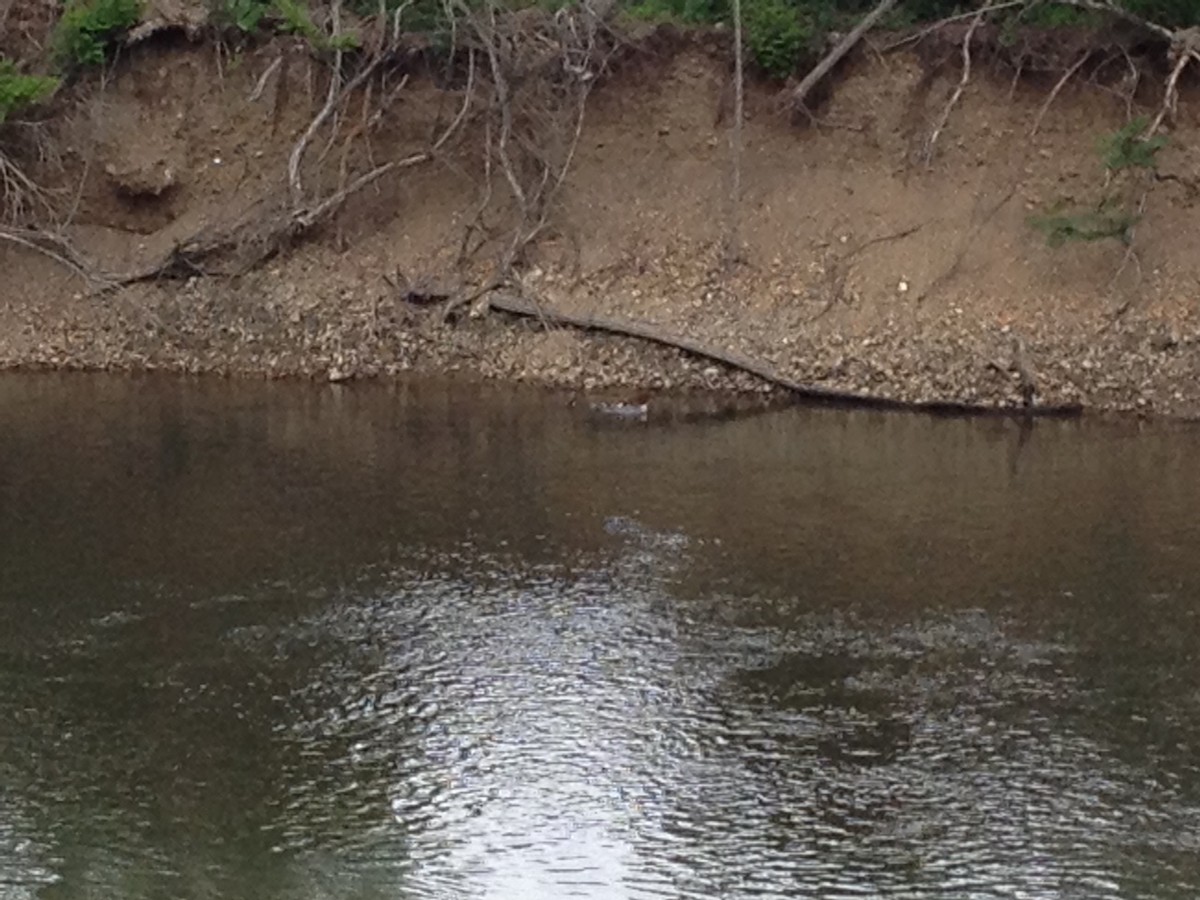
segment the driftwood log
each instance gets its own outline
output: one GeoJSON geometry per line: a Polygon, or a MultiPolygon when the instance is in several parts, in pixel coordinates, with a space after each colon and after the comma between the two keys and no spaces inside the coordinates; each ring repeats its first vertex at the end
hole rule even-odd
{"type": "Polygon", "coordinates": [[[1055,417],[1060,418],[1075,417],[1083,412],[1082,404],[1034,404],[1018,407],[1003,407],[955,401],[906,401],[859,392],[835,389],[796,381],[778,372],[766,364],[740,354],[711,347],[688,338],[671,334],[653,326],[604,316],[577,314],[557,311],[525,298],[499,292],[489,295],[488,305],[491,310],[539,321],[545,326],[562,326],[635,338],[678,350],[695,357],[709,360],[733,369],[751,374],[767,383],[786,390],[798,399],[825,404],[883,409],[907,409],[942,414],[1055,417]]]}

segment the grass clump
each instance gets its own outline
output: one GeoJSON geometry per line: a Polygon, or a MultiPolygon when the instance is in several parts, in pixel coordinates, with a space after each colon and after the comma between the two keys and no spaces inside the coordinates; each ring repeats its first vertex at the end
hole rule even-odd
{"type": "Polygon", "coordinates": [[[111,50],[125,33],[139,21],[141,14],[141,0],[72,0],[65,8],[56,28],[54,36],[55,53],[61,65],[73,67],[84,67],[103,64],[111,50]]]}
{"type": "Polygon", "coordinates": [[[52,94],[59,84],[58,78],[21,74],[12,61],[0,57],[0,124],[4,123],[10,116],[21,112],[52,94]]]}

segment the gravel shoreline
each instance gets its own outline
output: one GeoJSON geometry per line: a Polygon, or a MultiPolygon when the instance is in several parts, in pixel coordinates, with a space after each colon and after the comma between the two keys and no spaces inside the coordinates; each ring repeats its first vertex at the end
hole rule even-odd
{"type": "MultiPolygon", "coordinates": [[[[55,320],[38,310],[6,308],[5,336],[0,339],[0,370],[157,371],[273,378],[298,377],[338,382],[421,373],[464,373],[495,380],[534,383],[620,398],[644,392],[701,391],[742,394],[781,394],[762,379],[695,356],[635,339],[557,328],[495,312],[443,323],[440,307],[344,296],[312,301],[305,307],[274,302],[270,293],[234,292],[215,282],[198,282],[179,292],[161,288],[118,295],[103,304],[78,304],[55,320]]],[[[822,389],[860,393],[888,405],[945,405],[1015,413],[1023,411],[1022,368],[1036,381],[1035,404],[1179,418],[1200,418],[1200,326],[1166,328],[1151,319],[1129,317],[1086,328],[1058,323],[1016,332],[954,315],[918,326],[886,320],[864,330],[781,328],[778,320],[744,315],[736,321],[678,313],[688,306],[670,303],[651,325],[759,361],[786,377],[822,389]]]]}

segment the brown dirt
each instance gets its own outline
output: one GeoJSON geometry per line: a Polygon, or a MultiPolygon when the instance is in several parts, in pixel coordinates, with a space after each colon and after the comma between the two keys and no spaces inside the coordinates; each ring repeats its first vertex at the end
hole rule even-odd
{"type": "MultiPolygon", "coordinates": [[[[899,399],[1018,405],[1013,341],[1021,339],[1043,402],[1082,402],[1089,407],[1200,416],[1200,254],[1195,253],[1196,191],[1200,178],[1200,107],[1185,93],[1159,169],[1180,179],[1156,183],[1136,233],[1137,266],[1115,240],[1050,249],[1027,221],[1030,212],[1058,199],[1093,197],[1104,176],[1094,141],[1123,124],[1128,110],[1108,85],[1073,83],[1064,88],[1034,139],[1027,135],[1050,86],[979,71],[954,109],[928,168],[921,151],[960,74],[952,66],[931,78],[919,52],[859,53],[842,70],[816,127],[796,128],[780,116],[771,86],[751,87],[740,212],[745,261],[730,274],[719,265],[730,167],[722,105],[729,76],[722,35],[647,38],[592,95],[578,155],[547,233],[525,259],[521,278],[528,293],[562,310],[626,317],[766,361],[796,380],[899,399]]],[[[482,178],[479,148],[464,140],[440,162],[385,178],[350,202],[334,222],[301,245],[242,275],[142,283],[100,294],[52,260],[0,242],[0,367],[144,368],[336,378],[451,369],[579,387],[756,387],[753,378],[630,341],[554,331],[494,315],[443,323],[436,308],[404,303],[385,275],[447,284],[482,178]]],[[[131,49],[109,82],[77,85],[56,120],[61,166],[38,171],[77,210],[67,233],[109,272],[135,270],[201,229],[220,229],[285,198],[283,174],[293,141],[322,103],[322,72],[301,47],[279,40],[234,53],[175,37],[153,38],[131,49]],[[261,76],[284,58],[256,101],[249,99],[261,76]]],[[[382,160],[422,148],[459,99],[418,72],[369,143],[371,159],[382,160]]],[[[344,145],[335,141],[314,183],[336,186],[344,145]]],[[[1148,85],[1138,101],[1152,113],[1160,96],[1148,85]]],[[[356,143],[346,159],[360,166],[368,151],[356,143]]]]}

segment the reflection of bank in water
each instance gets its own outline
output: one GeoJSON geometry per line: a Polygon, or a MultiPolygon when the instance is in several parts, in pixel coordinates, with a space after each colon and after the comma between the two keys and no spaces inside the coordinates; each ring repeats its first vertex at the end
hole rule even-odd
{"type": "Polygon", "coordinates": [[[648,391],[641,391],[612,400],[596,400],[587,404],[588,415],[594,422],[629,423],[678,424],[728,421],[784,407],[794,402],[794,398],[779,392],[759,392],[742,394],[709,392],[701,393],[666,393],[652,394],[648,391]]]}
{"type": "Polygon", "coordinates": [[[20,807],[12,804],[20,797],[6,798],[0,795],[0,898],[7,900],[34,900],[46,886],[56,883],[60,879],[50,868],[51,854],[31,836],[35,830],[33,823],[20,807]]]}
{"type": "Polygon", "coordinates": [[[615,402],[611,403],[605,402],[591,403],[590,410],[596,415],[618,420],[643,422],[647,420],[649,408],[649,403],[645,400],[631,402],[615,402]]]}

